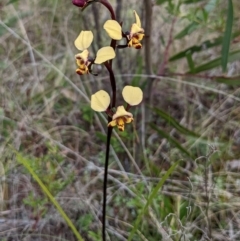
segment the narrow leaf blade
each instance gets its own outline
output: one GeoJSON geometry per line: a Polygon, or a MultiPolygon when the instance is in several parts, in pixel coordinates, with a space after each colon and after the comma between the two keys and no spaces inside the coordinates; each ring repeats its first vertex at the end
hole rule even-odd
{"type": "MultiPolygon", "coordinates": [[[[221,57],[219,57],[206,63],[202,65],[195,67],[194,72],[195,73],[197,73],[212,69],[220,66],[221,64],[221,57]]],[[[240,59],[240,50],[239,50],[229,53],[228,58],[228,62],[233,62],[240,59]]],[[[192,73],[190,70],[188,73],[192,73]]]]}
{"type": "Polygon", "coordinates": [[[234,15],[233,11],[233,7],[232,0],[228,0],[228,4],[227,19],[224,36],[223,38],[222,49],[222,56],[221,61],[222,71],[226,73],[228,61],[229,47],[230,49],[231,36],[233,21],[233,15],[234,15]]]}
{"type": "Polygon", "coordinates": [[[78,231],[75,226],[67,215],[62,208],[58,202],[50,192],[39,177],[35,172],[31,166],[30,167],[29,161],[20,154],[18,153],[16,153],[16,157],[19,163],[23,165],[28,171],[32,176],[41,188],[44,193],[49,199],[56,208],[71,229],[75,235],[78,241],[84,241],[84,240],[78,231]]]}
{"type": "Polygon", "coordinates": [[[161,179],[157,185],[152,191],[150,194],[148,199],[147,202],[142,210],[138,216],[136,220],[133,228],[129,236],[128,241],[131,241],[141,221],[143,216],[147,210],[148,208],[152,203],[154,199],[163,185],[167,179],[173,172],[179,163],[181,161],[177,161],[179,162],[174,163],[164,175],[161,179]]]}
{"type": "Polygon", "coordinates": [[[157,131],[159,135],[165,138],[178,149],[183,153],[187,155],[188,157],[193,158],[191,154],[179,143],[176,139],[165,132],[156,126],[155,124],[151,123],[150,122],[150,126],[153,127],[151,128],[157,131]]]}
{"type": "Polygon", "coordinates": [[[158,108],[152,108],[153,111],[159,116],[163,119],[170,125],[180,132],[181,133],[185,135],[187,135],[199,138],[201,136],[197,134],[183,126],[184,125],[179,124],[179,122],[170,115],[164,111],[158,108]]]}

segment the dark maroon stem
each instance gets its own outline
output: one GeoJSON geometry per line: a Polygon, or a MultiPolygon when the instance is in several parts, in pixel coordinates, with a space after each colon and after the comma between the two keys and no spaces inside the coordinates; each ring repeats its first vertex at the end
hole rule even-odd
{"type": "Polygon", "coordinates": [[[120,49],[127,48],[129,46],[126,44],[124,45],[118,45],[117,48],[120,49]]]}
{"type": "MultiPolygon", "coordinates": [[[[107,138],[106,148],[105,165],[104,175],[103,194],[103,214],[102,221],[102,241],[106,241],[106,208],[107,190],[107,186],[108,166],[109,160],[110,146],[112,131],[112,127],[108,127],[107,138]]],[[[112,91],[112,99],[110,107],[111,108],[115,107],[116,103],[116,83],[114,74],[112,68],[112,60],[108,60],[104,64],[107,69],[109,73],[110,80],[112,91]]],[[[99,2],[105,6],[109,11],[111,15],[112,20],[116,20],[115,12],[114,11],[111,4],[106,0],[99,0],[99,2]]],[[[116,46],[116,40],[112,39],[110,45],[114,50],[115,52],[116,46]]],[[[108,116],[108,122],[112,121],[112,117],[108,116]]]]}
{"type": "MultiPolygon", "coordinates": [[[[107,184],[108,168],[109,160],[110,146],[112,130],[112,127],[108,127],[107,136],[106,150],[105,163],[104,175],[103,190],[103,200],[102,217],[102,240],[105,241],[106,241],[106,210],[107,192],[107,184]]],[[[111,120],[110,116],[109,118],[108,116],[108,121],[111,120]]]]}
{"type": "Polygon", "coordinates": [[[116,20],[115,12],[114,11],[111,4],[107,1],[109,0],[100,0],[99,2],[105,6],[109,11],[111,15],[112,20],[116,20]]]}
{"type": "MultiPolygon", "coordinates": [[[[109,159],[110,147],[112,131],[112,127],[108,127],[107,136],[106,150],[105,163],[104,175],[103,192],[103,200],[102,226],[102,240],[105,241],[106,241],[106,210],[107,190],[107,183],[108,169],[109,159]]],[[[112,101],[110,107],[111,108],[115,107],[116,103],[116,83],[114,74],[110,62],[105,62],[104,64],[107,69],[109,73],[110,80],[112,91],[112,101]]],[[[112,119],[112,117],[108,116],[108,121],[109,123],[112,119]]]]}
{"type": "Polygon", "coordinates": [[[111,85],[112,91],[112,97],[111,108],[115,107],[116,105],[116,83],[114,74],[111,66],[110,63],[106,62],[104,64],[107,69],[109,73],[111,85]]]}
{"type": "MultiPolygon", "coordinates": [[[[112,20],[116,20],[115,12],[114,11],[111,4],[107,1],[109,0],[100,0],[99,2],[105,6],[109,11],[111,15],[112,20]]],[[[116,48],[116,40],[113,40],[112,38],[110,46],[115,50],[116,48]]],[[[112,60],[109,60],[109,64],[111,68],[112,66],[112,60]]]]}

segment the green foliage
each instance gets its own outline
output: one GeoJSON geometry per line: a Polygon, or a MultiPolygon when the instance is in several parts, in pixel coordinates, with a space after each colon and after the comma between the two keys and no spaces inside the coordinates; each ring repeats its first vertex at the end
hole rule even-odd
{"type": "Polygon", "coordinates": [[[89,123],[92,123],[94,113],[92,111],[91,107],[88,105],[83,106],[82,104],[81,108],[82,114],[83,121],[84,120],[89,123]]]}
{"type": "Polygon", "coordinates": [[[161,137],[165,138],[178,149],[179,149],[179,151],[185,154],[189,157],[193,158],[192,154],[178,142],[175,138],[171,136],[167,133],[156,126],[155,124],[151,123],[150,124],[151,128],[152,128],[158,132],[161,137]]]}
{"type": "MultiPolygon", "coordinates": [[[[218,58],[212,60],[208,62],[194,68],[193,72],[190,70],[188,73],[199,73],[204,71],[213,69],[220,66],[221,64],[222,57],[218,57],[218,58]]],[[[231,52],[229,53],[228,58],[228,63],[230,63],[236,61],[240,58],[240,50],[236,50],[238,51],[231,52]]]]}
{"type": "Polygon", "coordinates": [[[161,180],[152,191],[149,196],[147,200],[147,202],[141,212],[138,216],[134,224],[134,226],[132,230],[128,239],[128,240],[132,240],[133,236],[137,229],[140,223],[143,216],[146,212],[148,208],[152,203],[159,191],[162,187],[165,182],[168,178],[173,172],[179,163],[179,161],[175,163],[169,168],[169,169],[163,176],[161,180]]]}
{"type": "Polygon", "coordinates": [[[233,11],[233,7],[232,0],[228,0],[228,6],[227,19],[226,24],[225,31],[223,39],[222,50],[222,58],[221,62],[222,66],[222,71],[225,72],[227,68],[228,59],[229,51],[231,40],[232,30],[234,14],[233,11]]]}
{"type": "MultiPolygon", "coordinates": [[[[63,164],[64,159],[63,158],[59,153],[59,149],[56,147],[51,146],[49,142],[48,144],[49,148],[48,150],[48,154],[40,158],[29,159],[29,161],[28,165],[30,165],[32,169],[38,176],[47,188],[54,196],[62,190],[70,183],[71,183],[74,177],[72,172],[69,174],[63,179],[58,176],[59,171],[59,167],[63,164]]],[[[27,158],[26,161],[28,160],[27,158]]]]}
{"type": "MultiPolygon", "coordinates": [[[[214,47],[220,46],[221,45],[223,41],[223,36],[214,39],[208,40],[207,40],[198,45],[195,45],[184,50],[179,53],[178,53],[170,58],[169,61],[173,61],[178,60],[182,58],[186,57],[191,54],[192,55],[195,53],[210,49],[214,47]]],[[[233,33],[231,38],[233,39],[234,38],[239,36],[240,34],[239,30],[238,32],[233,33]]]]}
{"type": "Polygon", "coordinates": [[[56,207],[58,211],[62,216],[72,230],[76,237],[79,241],[83,241],[83,239],[72,222],[64,211],[60,205],[55,199],[54,197],[43,182],[41,180],[34,170],[31,166],[32,161],[23,157],[20,154],[16,153],[18,162],[23,165],[36,181],[39,185],[44,193],[50,200],[55,207],[56,207]]]}
{"type": "Polygon", "coordinates": [[[88,231],[92,222],[93,222],[93,215],[91,214],[86,214],[81,216],[80,216],[77,222],[77,225],[80,226],[83,231],[88,231]]]}
{"type": "Polygon", "coordinates": [[[8,0],[10,1],[6,4],[13,4],[19,1],[20,0],[8,0]]]}
{"type": "MultiPolygon", "coordinates": [[[[237,87],[240,83],[239,68],[240,51],[239,44],[239,1],[221,0],[156,0],[153,13],[152,30],[151,41],[151,55],[152,73],[151,80],[146,74],[145,43],[141,51],[127,48],[127,55],[120,48],[116,51],[123,57],[112,63],[117,74],[117,86],[131,85],[140,86],[145,96],[152,97],[152,102],[144,100],[141,107],[132,107],[128,110],[134,115],[134,124],[125,125],[125,132],[120,132],[115,128],[118,138],[113,134],[111,141],[115,155],[110,154],[109,173],[107,196],[107,234],[110,240],[163,240],[161,229],[174,241],[218,240],[230,240],[229,229],[235,241],[239,239],[238,196],[237,188],[239,180],[239,91],[237,87]],[[153,82],[152,92],[146,93],[149,81],[153,82]],[[164,70],[160,76],[156,75],[163,64],[164,70]],[[129,161],[130,157],[136,162],[138,169],[129,161]],[[115,158],[122,163],[121,169],[116,163],[115,158]],[[175,161],[183,158],[181,165],[175,161]],[[127,153],[119,138],[127,148],[127,153]]],[[[11,222],[13,216],[17,229],[1,230],[0,240],[15,239],[73,240],[102,241],[101,229],[102,221],[102,188],[105,157],[106,136],[101,130],[107,130],[106,122],[97,122],[87,100],[97,87],[111,93],[107,75],[103,68],[93,68],[100,75],[76,76],[74,54],[76,54],[73,42],[79,30],[94,29],[97,22],[101,26],[110,15],[105,13],[105,9],[94,4],[83,13],[66,1],[30,1],[7,0],[1,5],[0,44],[1,105],[0,112],[1,126],[0,130],[1,158],[5,171],[0,181],[0,196],[2,219],[11,222]],[[67,230],[58,225],[64,219],[71,229],[67,230]],[[18,150],[16,159],[8,146],[18,150]],[[51,221],[57,212],[63,219],[51,221]],[[19,226],[26,216],[30,224],[19,226]]],[[[144,28],[146,13],[145,1],[110,1],[119,12],[118,19],[123,20],[123,28],[129,30],[132,24],[132,8],[139,12],[144,28]]],[[[104,34],[99,45],[106,46],[111,42],[104,34]]],[[[123,103],[121,92],[117,92],[117,103],[123,103]]],[[[94,42],[91,50],[95,53],[98,43],[94,42]]],[[[94,32],[95,40],[98,31],[94,32]]]]}
{"type": "Polygon", "coordinates": [[[41,215],[41,217],[43,217],[47,211],[46,205],[48,204],[48,199],[46,198],[40,197],[40,196],[38,197],[31,191],[26,198],[24,198],[23,202],[26,206],[27,207],[31,207],[33,210],[33,216],[36,217],[39,215],[41,215]]]}
{"type": "Polygon", "coordinates": [[[93,241],[101,241],[102,239],[100,229],[97,233],[92,231],[89,231],[88,234],[90,238],[92,238],[93,241]]]}
{"type": "MultiPolygon", "coordinates": [[[[238,54],[239,50],[236,50],[232,52],[229,52],[232,38],[239,36],[239,31],[232,33],[233,28],[235,31],[233,19],[233,4],[231,0],[228,0],[228,6],[227,19],[225,27],[225,33],[218,37],[213,40],[207,40],[203,41],[200,45],[195,45],[188,48],[170,57],[170,61],[174,61],[179,59],[185,57],[188,63],[189,69],[188,73],[197,73],[213,69],[217,67],[222,66],[223,72],[226,72],[227,64],[235,61],[239,58],[238,54]],[[211,48],[219,46],[222,45],[221,56],[207,62],[203,64],[198,65],[193,57],[193,54],[196,53],[200,54],[211,48]]],[[[219,14],[216,18],[217,7],[220,2],[219,0],[212,0],[210,1],[203,1],[203,5],[193,5],[189,12],[182,17],[182,19],[186,19],[190,21],[190,23],[175,35],[175,39],[179,40],[187,36],[191,35],[195,32],[201,29],[207,29],[207,28],[215,30],[217,32],[220,28],[223,32],[224,16],[219,14]]],[[[181,1],[181,4],[190,3],[195,3],[199,1],[181,1]]],[[[172,14],[172,10],[168,12],[172,14]]],[[[167,3],[170,4],[171,0],[167,3]]]]}

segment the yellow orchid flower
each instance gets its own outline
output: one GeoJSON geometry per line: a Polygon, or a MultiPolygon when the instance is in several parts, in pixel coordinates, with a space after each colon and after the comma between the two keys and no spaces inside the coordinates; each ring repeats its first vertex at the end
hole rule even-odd
{"type": "MultiPolygon", "coordinates": [[[[133,47],[137,49],[140,49],[142,46],[143,45],[139,42],[143,39],[144,35],[144,30],[141,26],[141,22],[139,17],[135,10],[133,11],[134,13],[136,22],[132,24],[131,29],[129,33],[123,34],[127,37],[128,43],[128,47],[133,47]]],[[[121,40],[122,38],[122,28],[118,22],[114,20],[107,20],[104,25],[103,27],[111,38],[115,40],[121,40]]]]}
{"type": "Polygon", "coordinates": [[[112,120],[112,121],[108,123],[108,127],[111,126],[113,127],[116,126],[118,127],[119,131],[124,131],[124,127],[125,123],[131,123],[134,119],[133,120],[133,115],[125,110],[124,106],[119,106],[117,109],[116,113],[113,115],[112,120]]]}
{"type": "Polygon", "coordinates": [[[76,74],[77,72],[80,76],[81,75],[89,73],[89,71],[88,66],[89,66],[91,62],[89,60],[88,62],[88,57],[89,53],[88,50],[84,50],[83,52],[76,55],[75,56],[76,61],[78,68],[76,70],[76,74]]]}
{"type": "Polygon", "coordinates": [[[79,74],[79,75],[88,74],[89,72],[89,68],[90,64],[94,63],[97,64],[101,64],[107,61],[108,60],[115,58],[115,52],[113,48],[109,46],[99,49],[96,55],[94,62],[89,60],[89,52],[87,49],[91,44],[93,40],[93,35],[92,31],[81,31],[74,43],[76,48],[82,52],[76,55],[75,54],[76,63],[78,67],[75,72],[79,74]]]}
{"type": "Polygon", "coordinates": [[[133,48],[140,49],[142,46],[143,45],[139,42],[143,39],[144,35],[144,30],[141,26],[141,22],[139,17],[135,10],[134,12],[135,18],[136,19],[136,23],[133,23],[130,31],[130,35],[128,36],[129,40],[128,46],[131,47],[135,47],[133,48]]]}
{"type": "MultiPolygon", "coordinates": [[[[99,112],[104,112],[104,111],[111,116],[112,116],[112,122],[111,120],[108,124],[108,128],[110,126],[112,127],[117,126],[120,131],[124,131],[125,124],[130,123],[134,120],[133,117],[132,113],[129,112],[125,110],[124,106],[118,106],[116,111],[113,115],[113,112],[109,109],[110,103],[110,98],[109,94],[105,91],[104,90],[100,90],[91,96],[91,108],[96,111],[99,112]]],[[[122,92],[123,97],[126,102],[131,106],[133,106],[137,105],[141,102],[143,98],[143,94],[141,89],[138,87],[129,86],[125,86],[122,92]]]]}

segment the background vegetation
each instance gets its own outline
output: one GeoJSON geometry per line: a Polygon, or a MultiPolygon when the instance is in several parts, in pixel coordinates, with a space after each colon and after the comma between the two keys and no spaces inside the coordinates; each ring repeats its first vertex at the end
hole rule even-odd
{"type": "MultiPolygon", "coordinates": [[[[178,241],[219,240],[240,240],[240,214],[239,210],[240,126],[239,120],[240,100],[240,29],[240,2],[232,0],[196,0],[112,1],[119,20],[123,21],[123,27],[127,30],[134,20],[132,10],[136,10],[141,17],[146,33],[143,49],[119,49],[114,63],[118,91],[126,84],[139,85],[144,92],[145,100],[134,112],[134,125],[128,125],[125,132],[121,133],[115,130],[113,134],[109,173],[107,207],[107,232],[109,240],[143,240],[147,241],[166,240],[178,241]]],[[[100,4],[94,4],[82,12],[68,1],[21,0],[2,0],[0,4],[0,82],[1,101],[0,116],[1,120],[0,145],[1,156],[0,169],[0,240],[38,241],[43,240],[77,240],[69,222],[74,226],[84,240],[101,240],[102,186],[106,136],[106,118],[91,111],[89,103],[90,95],[100,89],[110,90],[107,72],[100,66],[94,70],[100,74],[96,77],[92,75],[80,77],[75,73],[76,67],[74,57],[77,51],[72,43],[82,29],[94,30],[95,41],[91,48],[93,52],[110,41],[101,26],[110,16],[100,4]],[[63,211],[71,221],[64,220],[63,211]]],[[[123,103],[120,90],[117,102],[123,103]]]]}

